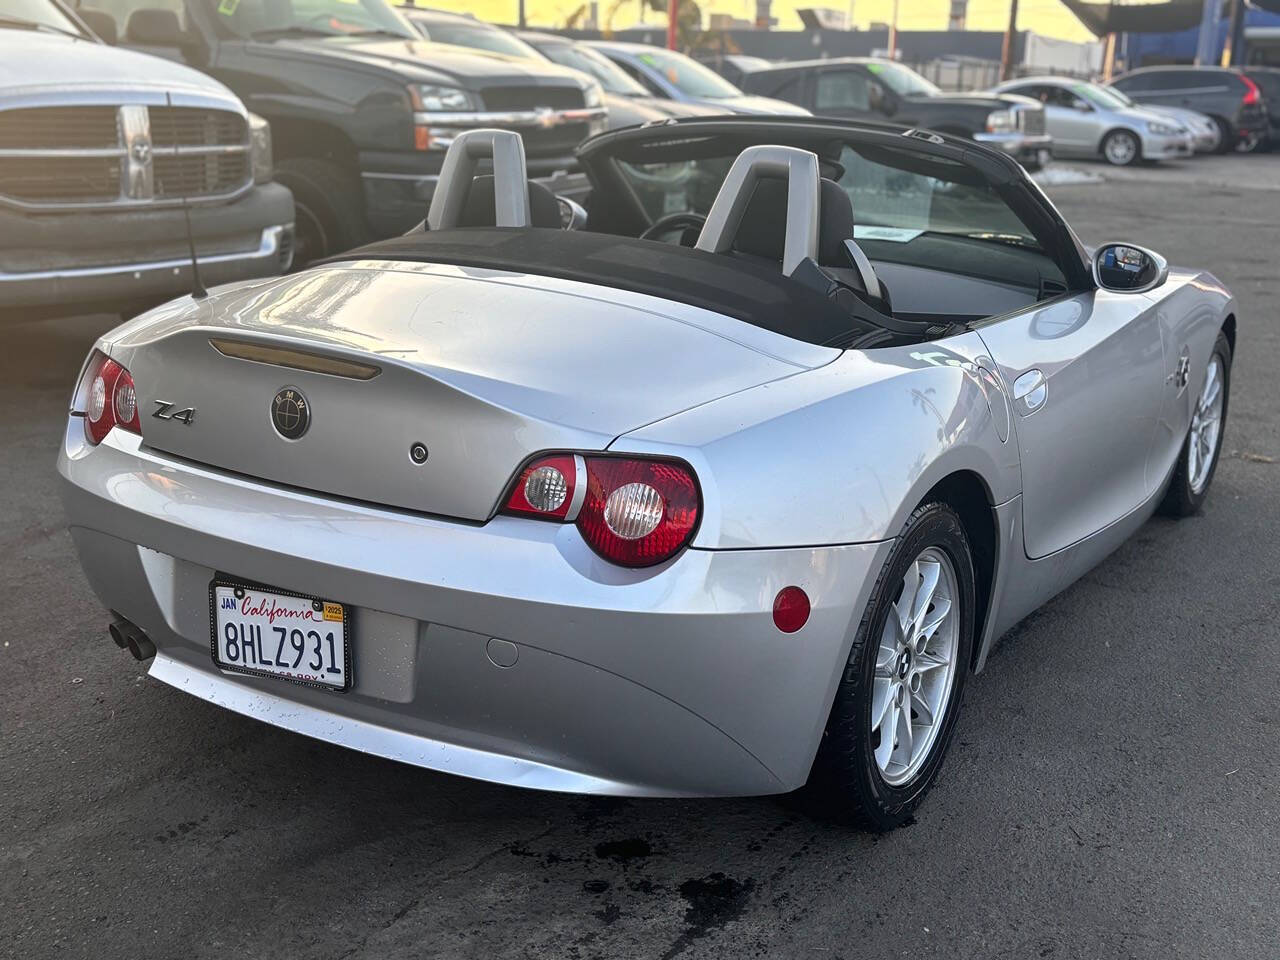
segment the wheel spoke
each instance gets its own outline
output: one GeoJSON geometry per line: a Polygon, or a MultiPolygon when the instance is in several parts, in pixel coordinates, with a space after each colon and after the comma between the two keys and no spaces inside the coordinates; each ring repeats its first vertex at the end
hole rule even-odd
{"type": "Polygon", "coordinates": [[[917,655],[915,661],[916,669],[918,673],[925,674],[947,666],[950,661],[931,653],[924,653],[917,655]]]}
{"type": "Polygon", "coordinates": [[[1221,388],[1221,383],[1218,373],[1218,363],[1210,363],[1206,376],[1206,380],[1199,403],[1200,411],[1207,411],[1216,400],[1221,388]]]}
{"type": "Polygon", "coordinates": [[[909,704],[898,710],[899,722],[898,726],[899,740],[895,756],[900,758],[899,762],[905,767],[910,765],[914,754],[914,733],[911,720],[911,711],[909,704]]]}
{"type": "Polygon", "coordinates": [[[895,684],[887,678],[876,678],[873,682],[873,688],[871,714],[871,731],[882,730],[882,739],[887,732],[891,736],[891,729],[883,726],[886,714],[894,700],[895,692],[895,684]]]}
{"type": "Polygon", "coordinates": [[[904,574],[902,591],[896,605],[899,624],[904,635],[908,633],[915,599],[919,587],[921,576],[920,562],[917,560],[910,565],[904,574]]]}
{"type": "Polygon", "coordinates": [[[894,741],[894,736],[897,723],[897,707],[891,699],[889,703],[888,720],[880,729],[880,743],[874,753],[878,766],[882,771],[886,771],[895,748],[894,741]]]}
{"type": "Polygon", "coordinates": [[[923,649],[941,624],[945,621],[951,610],[951,601],[947,598],[940,596],[935,596],[933,610],[928,612],[924,618],[920,628],[921,640],[917,648],[918,652],[923,649]]]}
{"type": "Polygon", "coordinates": [[[929,560],[916,562],[920,572],[920,581],[912,607],[911,622],[918,625],[923,619],[927,612],[936,592],[941,574],[941,567],[939,563],[929,560]]]}
{"type": "Polygon", "coordinates": [[[877,651],[875,674],[877,678],[882,677],[886,678],[890,677],[898,655],[898,649],[897,644],[882,642],[877,651]]]}
{"type": "Polygon", "coordinates": [[[922,726],[931,726],[934,722],[934,712],[932,706],[928,703],[923,695],[923,690],[912,694],[911,704],[917,715],[917,723],[922,726]]]}

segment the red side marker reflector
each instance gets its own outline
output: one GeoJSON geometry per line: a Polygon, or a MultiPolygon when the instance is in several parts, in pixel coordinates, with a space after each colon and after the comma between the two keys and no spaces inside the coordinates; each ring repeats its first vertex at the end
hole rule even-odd
{"type": "Polygon", "coordinates": [[[811,610],[810,602],[805,592],[797,586],[789,586],[782,589],[776,596],[773,607],[773,617],[776,627],[783,633],[794,633],[801,629],[808,620],[811,610]]]}

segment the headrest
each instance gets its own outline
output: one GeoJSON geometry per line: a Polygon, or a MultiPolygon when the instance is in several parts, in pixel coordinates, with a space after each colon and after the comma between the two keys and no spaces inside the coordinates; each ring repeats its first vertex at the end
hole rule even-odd
{"type": "MultiPolygon", "coordinates": [[[[496,223],[494,175],[481,175],[473,178],[463,205],[457,227],[493,227],[496,223]]],[[[528,181],[530,208],[530,226],[558,229],[562,226],[559,204],[550,190],[540,183],[528,181]]]]}
{"type": "MultiPolygon", "coordinates": [[[[784,251],[788,183],[776,177],[758,180],[742,219],[732,247],[735,251],[781,262],[784,251]]],[[[821,178],[819,184],[819,228],[818,261],[820,265],[843,266],[847,263],[842,248],[843,241],[853,236],[854,219],[851,201],[846,191],[831,179],[821,178]]]]}
{"type": "Polygon", "coordinates": [[[118,41],[118,33],[116,21],[112,16],[104,11],[82,7],[76,10],[81,19],[101,40],[110,45],[116,45],[118,41]]]}
{"type": "Polygon", "coordinates": [[[130,41],[144,45],[165,46],[172,45],[183,33],[177,13],[171,9],[153,8],[140,8],[133,11],[128,18],[126,28],[126,36],[130,41]]]}

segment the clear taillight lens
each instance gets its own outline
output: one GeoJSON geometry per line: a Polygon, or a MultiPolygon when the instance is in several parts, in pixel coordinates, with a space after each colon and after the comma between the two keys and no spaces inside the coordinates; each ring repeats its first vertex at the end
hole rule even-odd
{"type": "Polygon", "coordinates": [[[129,371],[115,361],[100,353],[95,353],[88,365],[85,373],[84,414],[85,434],[89,442],[95,445],[101,442],[114,426],[137,434],[141,433],[137,409],[135,384],[129,371]]]}
{"type": "Polygon", "coordinates": [[[700,496],[696,479],[689,465],[675,460],[594,456],[564,453],[540,456],[525,466],[518,475],[504,506],[503,513],[576,524],[585,541],[603,558],[619,565],[635,567],[651,566],[671,558],[689,543],[696,528],[700,509],[700,496]]]}

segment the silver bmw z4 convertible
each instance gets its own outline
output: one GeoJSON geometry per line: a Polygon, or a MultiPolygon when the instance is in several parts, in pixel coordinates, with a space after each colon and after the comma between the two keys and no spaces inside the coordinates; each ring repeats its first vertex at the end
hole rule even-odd
{"type": "Polygon", "coordinates": [[[453,142],[422,228],[283,277],[237,283],[167,303],[99,339],[76,385],[58,463],[69,523],[88,580],[112,615],[110,633],[164,682],[236,712],[367,753],[484,780],[550,790],[641,796],[762,795],[801,789],[877,830],[903,823],[937,776],[956,724],[966,682],[1004,631],[1103,559],[1157,510],[1190,515],[1205,501],[1221,447],[1236,330],[1235,300],[1217,279],[1124,241],[1086,249],[1023,169],[1000,153],[926,132],[825,120],[730,117],[686,120],[605,133],[579,148],[591,190],[582,207],[527,181],[520,138],[500,131],[471,131],[453,142]]]}

